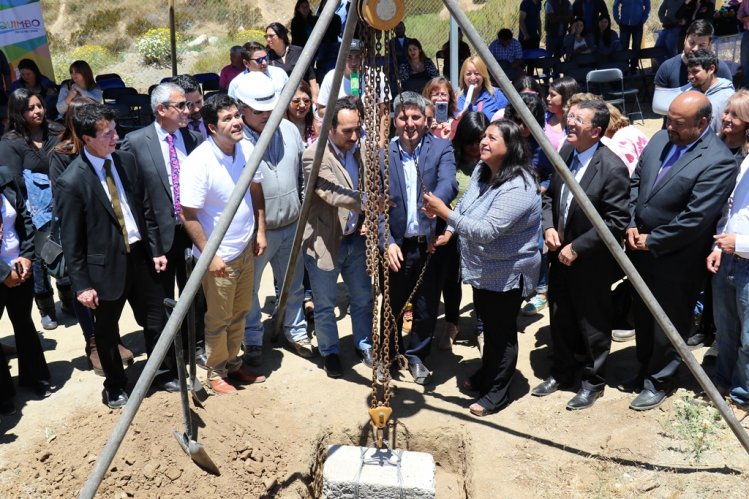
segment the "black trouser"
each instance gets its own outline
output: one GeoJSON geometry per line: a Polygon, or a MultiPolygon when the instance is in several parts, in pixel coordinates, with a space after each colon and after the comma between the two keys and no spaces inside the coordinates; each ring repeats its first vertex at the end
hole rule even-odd
{"type": "Polygon", "coordinates": [[[99,305],[94,311],[94,326],[96,346],[105,375],[104,387],[110,391],[126,388],[127,381],[118,348],[119,336],[119,321],[125,302],[129,303],[135,314],[143,319],[144,334],[147,353],[151,353],[165,324],[165,313],[163,303],[164,295],[163,290],[158,281],[152,262],[145,249],[145,243],[140,241],[130,245],[130,251],[127,256],[127,267],[123,293],[120,298],[111,301],[99,300],[99,305]]]}
{"type": "MultiPolygon", "coordinates": [[[[636,334],[636,352],[639,363],[639,375],[644,377],[644,388],[652,390],[670,390],[673,386],[673,381],[682,362],[675,349],[638,294],[633,294],[633,310],[636,334]]],[[[701,285],[700,281],[689,282],[673,280],[662,273],[656,276],[653,272],[638,268],[645,282],[682,338],[686,338],[691,328],[694,307],[701,285]]]]}
{"type": "MultiPolygon", "coordinates": [[[[40,339],[31,317],[33,298],[33,280],[28,280],[19,286],[10,288],[0,282],[0,318],[6,308],[13,328],[16,346],[19,369],[18,386],[31,386],[38,381],[51,379],[44,355],[40,339]]],[[[0,348],[0,400],[8,400],[15,395],[11,376],[5,356],[0,348]]]]}
{"type": "Polygon", "coordinates": [[[553,361],[551,375],[562,384],[569,385],[575,381],[576,374],[581,370],[582,387],[592,390],[602,390],[605,385],[605,366],[610,350],[613,313],[610,272],[606,271],[605,264],[580,269],[580,261],[569,268],[558,261],[558,252],[552,252],[549,256],[551,266],[549,278],[550,326],[552,343],[553,361]]]}
{"type": "MultiPolygon", "coordinates": [[[[432,257],[421,282],[412,299],[413,313],[413,319],[408,346],[399,350],[408,357],[409,362],[422,362],[429,354],[433,332],[435,327],[441,287],[441,256],[443,249],[439,248],[432,257]]],[[[390,286],[390,302],[393,313],[397,318],[405,305],[416,284],[428,254],[426,242],[418,242],[416,238],[404,239],[400,248],[404,259],[398,272],[389,270],[390,286]]],[[[402,316],[396,326],[399,344],[403,345],[401,329],[402,321],[402,316]]]]}
{"type": "Polygon", "coordinates": [[[460,307],[462,296],[462,288],[460,278],[460,255],[458,245],[458,235],[454,235],[445,247],[441,256],[441,264],[443,268],[442,293],[444,304],[445,321],[457,324],[460,316],[460,307]]]}
{"type": "Polygon", "coordinates": [[[479,405],[492,412],[501,409],[509,403],[509,390],[512,378],[516,368],[518,353],[517,328],[517,318],[522,300],[520,288],[504,292],[498,292],[479,289],[473,287],[474,304],[484,323],[484,345],[482,353],[482,364],[478,371],[470,377],[470,383],[480,391],[479,405]]]}

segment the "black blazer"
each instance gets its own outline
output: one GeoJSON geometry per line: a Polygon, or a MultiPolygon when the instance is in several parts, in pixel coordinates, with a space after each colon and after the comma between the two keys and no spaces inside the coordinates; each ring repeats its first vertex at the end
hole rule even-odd
{"type": "MultiPolygon", "coordinates": [[[[33,245],[35,233],[31,218],[26,209],[26,204],[16,175],[12,168],[7,166],[0,166],[0,192],[14,208],[16,212],[16,219],[14,224],[14,228],[20,244],[19,251],[19,256],[32,260],[35,258],[33,245]]],[[[12,268],[0,259],[0,285],[10,275],[12,268]]]]}
{"type": "MultiPolygon", "coordinates": [[[[615,238],[621,241],[629,222],[629,175],[627,167],[619,157],[604,145],[600,143],[580,181],[580,185],[615,238]]],[[[602,257],[608,258],[610,254],[601,238],[574,197],[570,203],[563,236],[563,244],[572,243],[572,248],[580,255],[573,265],[600,262],[602,257]]],[[[543,196],[543,229],[557,228],[561,206],[560,194],[563,183],[560,175],[553,175],[548,189],[543,196]]],[[[560,151],[560,156],[569,165],[572,161],[574,149],[571,144],[565,143],[560,151]]]]}
{"type": "MultiPolygon", "coordinates": [[[[109,301],[117,300],[122,296],[127,268],[127,259],[122,232],[109,199],[95,171],[83,152],[70,165],[57,179],[55,195],[56,212],[60,218],[62,245],[73,289],[77,292],[92,288],[97,291],[99,299],[109,301]]],[[[138,172],[135,159],[130,153],[117,151],[112,154],[114,165],[126,192],[127,200],[143,242],[147,242],[147,251],[152,257],[164,254],[149,195],[138,172]]]]}
{"type": "MultiPolygon", "coordinates": [[[[165,252],[170,251],[173,242],[176,220],[172,195],[167,170],[156,130],[154,124],[130,133],[125,137],[121,150],[130,152],[134,155],[141,175],[152,202],[156,220],[165,252]]],[[[187,154],[191,153],[204,139],[200,133],[192,131],[185,127],[179,130],[184,141],[187,154]]]]}
{"type": "Polygon", "coordinates": [[[728,148],[711,131],[704,135],[672,166],[657,186],[653,186],[659,170],[671,147],[666,130],[661,130],[654,135],[644,150],[631,180],[630,199],[631,220],[630,227],[636,227],[640,233],[648,233],[648,252],[632,252],[633,259],[637,258],[638,264],[647,265],[660,272],[669,273],[672,278],[683,279],[702,278],[703,273],[686,271],[704,267],[704,259],[710,250],[712,239],[720,213],[735,185],[738,167],[728,148]]]}
{"type": "MultiPolygon", "coordinates": [[[[428,132],[423,139],[417,166],[426,188],[433,194],[449,205],[455,198],[458,192],[458,184],[456,178],[456,167],[455,158],[452,146],[449,141],[437,138],[428,132]]],[[[389,210],[390,236],[389,243],[395,243],[401,245],[406,232],[407,216],[407,192],[403,167],[398,141],[390,141],[389,146],[389,189],[390,201],[394,204],[389,210]]],[[[380,216],[380,241],[382,242],[384,223],[384,219],[380,216]]],[[[444,229],[444,222],[438,219],[439,225],[436,230],[437,234],[441,233],[440,227],[444,229]]],[[[383,160],[381,171],[384,167],[383,160]]]]}

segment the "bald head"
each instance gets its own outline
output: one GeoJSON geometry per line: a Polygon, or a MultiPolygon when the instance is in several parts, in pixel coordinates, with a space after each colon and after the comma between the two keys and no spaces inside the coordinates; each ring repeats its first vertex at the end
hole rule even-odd
{"type": "Polygon", "coordinates": [[[694,91],[688,91],[677,96],[670,105],[667,117],[667,129],[670,141],[677,146],[685,146],[697,140],[709,125],[711,117],[712,109],[710,102],[704,94],[694,91]]]}

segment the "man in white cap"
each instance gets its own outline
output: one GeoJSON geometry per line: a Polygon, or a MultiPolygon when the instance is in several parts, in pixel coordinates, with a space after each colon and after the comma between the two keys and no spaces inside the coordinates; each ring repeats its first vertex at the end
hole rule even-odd
{"type": "MultiPolygon", "coordinates": [[[[258,169],[263,176],[262,185],[265,202],[267,248],[263,254],[255,257],[253,304],[247,316],[244,337],[245,363],[257,367],[262,361],[263,325],[261,321],[261,308],[258,294],[263,270],[269,262],[279,288],[284,281],[287,266],[293,245],[296,223],[300,215],[301,161],[304,145],[295,125],[284,119],[275,131],[258,169]]],[[[248,149],[252,151],[265,127],[271,112],[276,107],[278,100],[271,80],[259,72],[251,72],[236,89],[236,98],[244,123],[244,143],[249,145],[248,149]]],[[[289,346],[302,357],[311,358],[314,354],[307,332],[307,325],[303,311],[303,260],[299,258],[295,267],[284,318],[284,333],[289,346]]]]}
{"type": "MultiPolygon", "coordinates": [[[[237,394],[234,384],[248,384],[262,382],[265,378],[246,370],[239,355],[245,324],[245,317],[251,307],[254,257],[262,254],[266,248],[264,205],[261,173],[257,171],[236,212],[202,281],[207,307],[205,318],[205,341],[209,384],[215,394],[237,394]]],[[[184,227],[194,244],[194,253],[199,257],[221,216],[250,156],[250,151],[242,137],[242,119],[234,100],[225,94],[218,94],[208,98],[201,112],[209,137],[188,156],[181,168],[180,197],[184,227]]]]}

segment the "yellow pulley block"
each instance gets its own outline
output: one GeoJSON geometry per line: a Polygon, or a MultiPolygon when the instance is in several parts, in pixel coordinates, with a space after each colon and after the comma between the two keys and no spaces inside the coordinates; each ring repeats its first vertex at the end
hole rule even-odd
{"type": "Polygon", "coordinates": [[[405,15],[405,4],[403,0],[359,0],[358,5],[358,10],[360,18],[371,27],[377,30],[384,31],[392,30],[398,23],[402,21],[405,15]]]}
{"type": "Polygon", "coordinates": [[[380,407],[370,408],[368,411],[373,424],[376,428],[380,429],[385,428],[392,414],[392,408],[385,406],[378,406],[380,407]]]}

